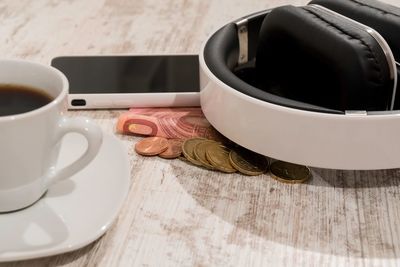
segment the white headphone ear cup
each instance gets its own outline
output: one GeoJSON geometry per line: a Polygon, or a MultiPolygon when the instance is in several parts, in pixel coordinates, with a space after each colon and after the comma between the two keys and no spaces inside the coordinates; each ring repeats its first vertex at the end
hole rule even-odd
{"type": "Polygon", "coordinates": [[[259,87],[265,91],[291,99],[338,110],[366,110],[371,111],[386,110],[390,102],[393,86],[393,82],[390,76],[389,66],[383,50],[377,41],[368,33],[357,28],[347,20],[339,18],[310,7],[283,6],[275,9],[265,18],[260,30],[256,62],[256,69],[259,87]]]}
{"type": "MultiPolygon", "coordinates": [[[[400,168],[400,160],[397,153],[400,149],[400,140],[398,136],[400,129],[400,119],[399,112],[380,112],[378,116],[374,114],[346,115],[342,112],[285,98],[263,91],[248,84],[236,76],[229,67],[229,59],[233,56],[237,58],[239,49],[237,34],[237,29],[234,22],[224,26],[213,34],[204,44],[199,55],[201,75],[201,101],[202,109],[209,122],[225,136],[236,143],[258,153],[274,158],[299,164],[323,168],[344,169],[361,169],[366,170],[400,168]],[[231,43],[225,40],[233,40],[231,43]]],[[[258,14],[250,14],[244,18],[240,18],[236,22],[251,19],[258,14]]],[[[260,12],[260,19],[271,11],[260,12]]],[[[258,31],[260,23],[253,30],[258,31]]],[[[255,26],[249,22],[249,28],[255,26]]]]}

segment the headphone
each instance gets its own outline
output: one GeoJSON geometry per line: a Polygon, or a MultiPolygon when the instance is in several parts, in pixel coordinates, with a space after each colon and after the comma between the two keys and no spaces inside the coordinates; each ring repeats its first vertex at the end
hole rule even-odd
{"type": "Polygon", "coordinates": [[[380,2],[369,0],[313,0],[305,7],[283,6],[249,15],[224,26],[213,34],[205,43],[200,54],[201,106],[206,117],[215,128],[232,141],[261,154],[285,161],[317,167],[340,169],[383,169],[400,167],[400,95],[397,80],[400,73],[398,69],[400,54],[400,9],[380,2]]]}

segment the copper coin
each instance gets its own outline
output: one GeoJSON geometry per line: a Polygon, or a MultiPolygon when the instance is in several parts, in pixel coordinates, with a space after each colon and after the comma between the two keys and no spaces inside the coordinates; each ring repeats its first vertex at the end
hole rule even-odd
{"type": "Polygon", "coordinates": [[[172,159],[177,158],[181,155],[182,151],[182,146],[183,140],[181,139],[168,139],[168,148],[157,156],[167,159],[172,159]]]}
{"type": "Polygon", "coordinates": [[[135,150],[138,154],[146,156],[154,156],[159,154],[163,152],[168,149],[168,141],[166,138],[158,137],[149,137],[143,139],[137,143],[136,142],[135,149],[135,150]]]}

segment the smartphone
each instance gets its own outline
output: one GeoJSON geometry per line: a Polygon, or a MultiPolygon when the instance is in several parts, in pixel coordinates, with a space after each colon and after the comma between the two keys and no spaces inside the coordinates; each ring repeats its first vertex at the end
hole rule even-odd
{"type": "Polygon", "coordinates": [[[139,55],[135,56],[71,56],[55,57],[50,64],[65,74],[69,82],[69,92],[68,103],[69,109],[97,109],[145,107],[200,106],[199,91],[199,64],[198,55],[139,55]]]}

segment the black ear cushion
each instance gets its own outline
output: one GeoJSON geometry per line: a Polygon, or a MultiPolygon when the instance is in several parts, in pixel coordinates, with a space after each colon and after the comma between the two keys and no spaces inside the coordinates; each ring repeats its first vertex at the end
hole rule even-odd
{"type": "Polygon", "coordinates": [[[366,32],[362,31],[352,23],[322,11],[309,7],[302,7],[284,6],[275,9],[266,17],[260,29],[259,44],[257,52],[256,67],[258,87],[268,92],[287,98],[333,109],[346,110],[386,110],[388,106],[392,92],[393,81],[390,79],[389,66],[383,51],[375,39],[366,32]]]}
{"type": "Polygon", "coordinates": [[[312,4],[317,4],[328,8],[341,14],[367,25],[379,32],[385,39],[388,43],[397,61],[400,61],[400,8],[384,3],[372,0],[314,0],[309,3],[312,4]]]}
{"type": "Polygon", "coordinates": [[[240,78],[233,73],[238,60],[239,48],[236,24],[230,23],[219,30],[211,36],[204,48],[204,59],[207,66],[214,75],[225,84],[238,91],[244,94],[257,99],[271,103],[303,110],[328,113],[342,114],[342,111],[335,110],[313,105],[307,103],[296,101],[278,96],[264,91],[255,87],[248,82],[240,78]]]}

